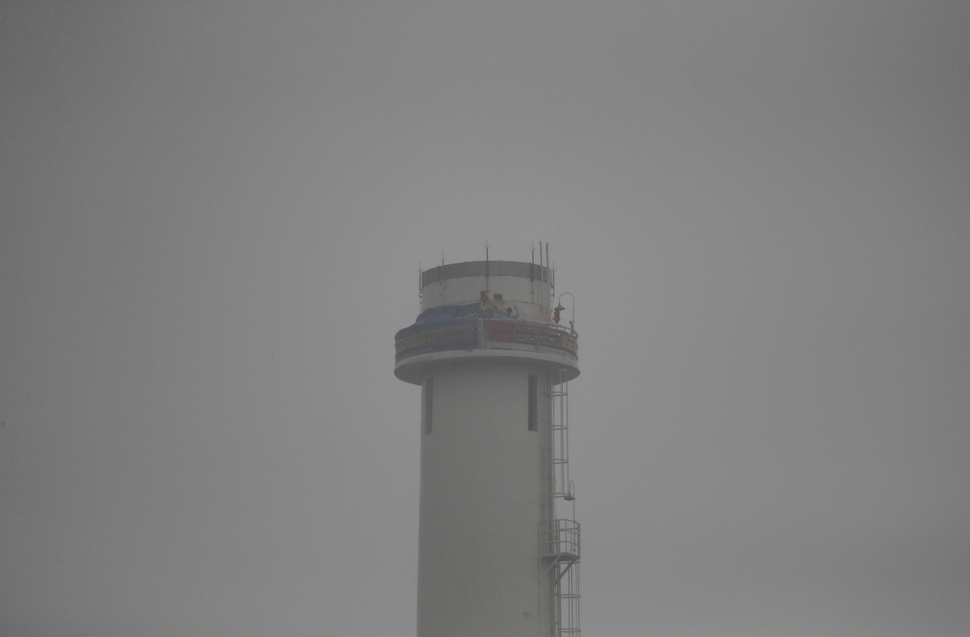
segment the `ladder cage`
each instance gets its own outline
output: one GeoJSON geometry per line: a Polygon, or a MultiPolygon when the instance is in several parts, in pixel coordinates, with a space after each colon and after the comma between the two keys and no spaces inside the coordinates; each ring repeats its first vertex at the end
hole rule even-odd
{"type": "Polygon", "coordinates": [[[575,496],[569,472],[569,448],[568,379],[567,370],[560,368],[557,377],[551,377],[549,392],[552,404],[551,425],[551,464],[552,476],[549,481],[553,498],[553,518],[540,531],[540,548],[543,559],[549,562],[548,570],[552,579],[554,601],[553,614],[556,637],[580,636],[580,593],[579,562],[581,554],[580,547],[580,525],[575,519],[575,496]],[[558,517],[555,510],[558,503],[565,509],[565,505],[571,504],[571,511],[561,511],[571,517],[558,517]]]}
{"type": "Polygon", "coordinates": [[[553,450],[553,463],[555,475],[555,486],[553,496],[559,498],[571,498],[568,460],[569,456],[568,415],[568,382],[567,371],[561,368],[559,372],[558,383],[552,387],[553,409],[554,414],[552,424],[553,450]]]}
{"type": "Polygon", "coordinates": [[[580,544],[580,524],[573,519],[556,519],[543,526],[540,532],[543,559],[550,563],[546,571],[550,573],[554,599],[553,614],[555,633],[557,637],[580,634],[580,580],[579,576],[580,544]]]}
{"type": "Polygon", "coordinates": [[[560,577],[557,584],[557,625],[558,635],[577,635],[581,634],[580,613],[580,572],[578,562],[570,565],[560,577]]]}

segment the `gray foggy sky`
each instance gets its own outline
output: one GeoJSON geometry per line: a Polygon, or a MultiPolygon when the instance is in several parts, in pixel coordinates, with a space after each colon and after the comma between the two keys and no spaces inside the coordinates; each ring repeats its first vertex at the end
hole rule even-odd
{"type": "Polygon", "coordinates": [[[5,2],[0,13],[0,634],[13,637],[415,635],[420,391],[393,378],[393,335],[417,315],[417,266],[484,258],[529,261],[532,241],[550,241],[559,291],[575,294],[582,374],[570,387],[572,465],[583,532],[583,629],[591,637],[963,637],[970,627],[970,8],[962,1],[676,2],[5,2]]]}

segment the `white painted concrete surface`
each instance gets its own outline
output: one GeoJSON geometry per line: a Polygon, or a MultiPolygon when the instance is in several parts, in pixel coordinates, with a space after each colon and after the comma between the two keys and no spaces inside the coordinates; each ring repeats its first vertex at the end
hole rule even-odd
{"type": "Polygon", "coordinates": [[[486,361],[471,360],[439,366],[432,376],[434,384],[431,434],[422,433],[418,595],[418,637],[441,637],[457,635],[477,637],[550,635],[551,585],[540,561],[538,532],[552,505],[548,492],[547,439],[549,435],[548,400],[540,399],[540,431],[528,431],[528,374],[543,374],[541,368],[486,361]]]}

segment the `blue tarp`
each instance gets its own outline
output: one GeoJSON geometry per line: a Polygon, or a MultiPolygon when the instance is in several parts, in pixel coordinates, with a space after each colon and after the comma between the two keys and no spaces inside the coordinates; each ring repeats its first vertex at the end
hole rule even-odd
{"type": "Polygon", "coordinates": [[[477,301],[472,303],[453,305],[448,305],[431,308],[422,312],[417,317],[415,324],[419,324],[431,321],[466,318],[474,315],[482,309],[482,303],[477,301]]]}
{"type": "Polygon", "coordinates": [[[479,302],[456,305],[446,305],[427,309],[419,314],[414,324],[397,332],[395,336],[395,342],[414,333],[421,332],[430,327],[432,323],[444,326],[448,324],[462,324],[477,321],[476,313],[480,311],[483,304],[479,302]]]}
{"type": "Polygon", "coordinates": [[[479,302],[465,304],[440,306],[423,311],[417,318],[414,324],[397,332],[395,336],[397,355],[397,360],[420,353],[458,349],[472,349],[478,345],[478,313],[483,305],[479,302]]]}

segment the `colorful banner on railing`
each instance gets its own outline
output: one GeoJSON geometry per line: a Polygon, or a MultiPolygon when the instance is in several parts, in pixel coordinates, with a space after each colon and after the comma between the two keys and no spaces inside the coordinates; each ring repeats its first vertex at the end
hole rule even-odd
{"type": "Polygon", "coordinates": [[[429,325],[427,329],[413,333],[402,335],[396,342],[396,360],[418,354],[440,351],[455,350],[471,350],[479,346],[477,318],[470,320],[465,319],[451,322],[441,322],[429,325]]]}
{"type": "Polygon", "coordinates": [[[575,354],[579,348],[576,339],[565,331],[548,326],[537,324],[523,323],[515,321],[492,320],[488,321],[488,342],[525,344],[554,348],[575,354]]]}
{"type": "Polygon", "coordinates": [[[399,331],[395,340],[397,362],[414,355],[436,352],[480,349],[483,345],[490,349],[531,349],[538,352],[543,347],[576,355],[578,348],[575,336],[567,331],[548,325],[501,319],[480,319],[473,316],[467,317],[424,320],[399,331]],[[484,329],[487,337],[487,344],[481,342],[479,329],[484,329]]]}

